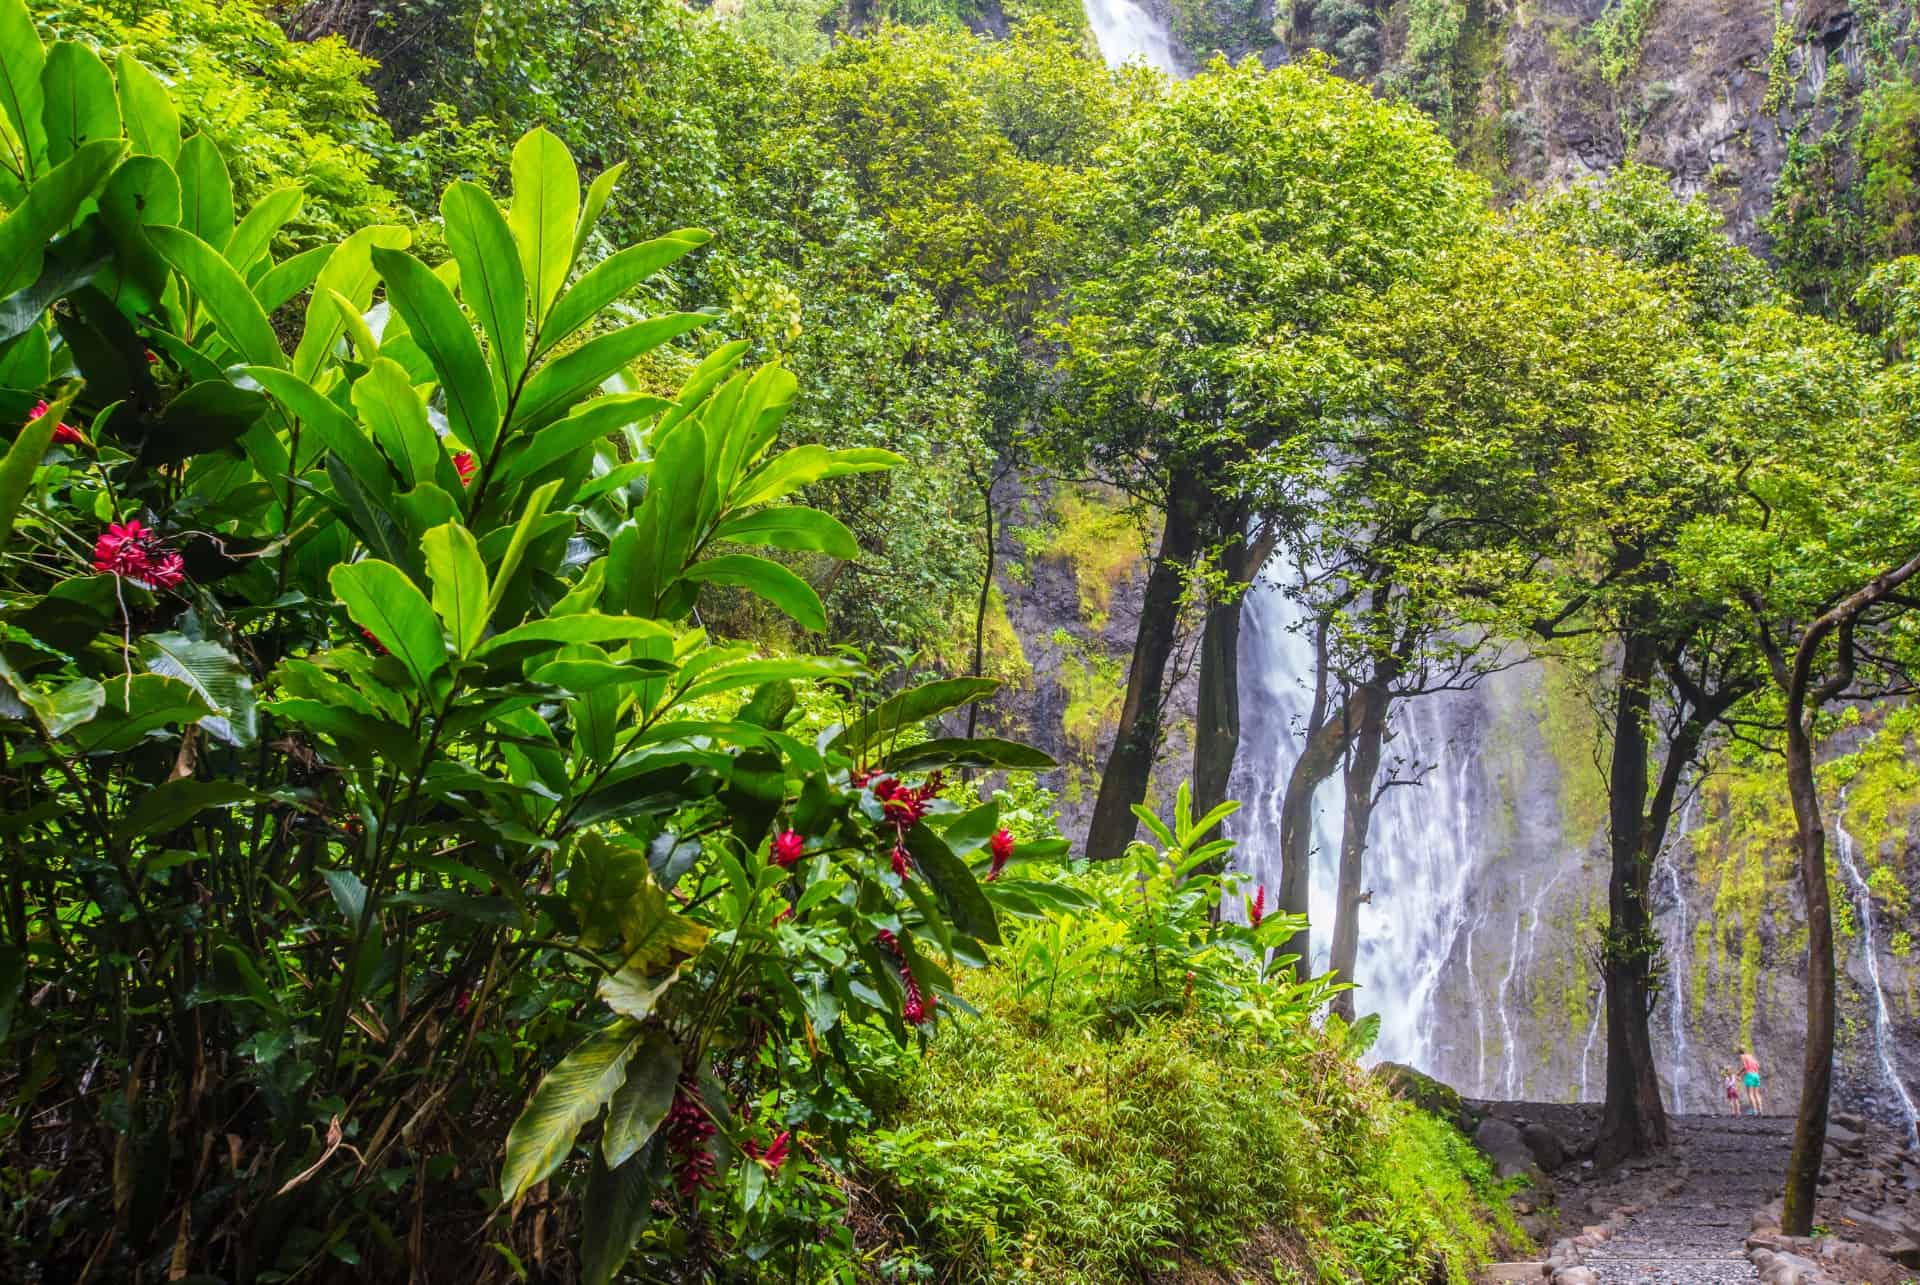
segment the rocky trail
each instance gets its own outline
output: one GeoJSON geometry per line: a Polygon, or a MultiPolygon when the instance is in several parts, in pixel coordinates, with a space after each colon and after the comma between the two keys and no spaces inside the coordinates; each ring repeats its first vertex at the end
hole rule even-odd
{"type": "Polygon", "coordinates": [[[1595,1107],[1491,1102],[1470,1104],[1478,1122],[1474,1138],[1503,1176],[1525,1175],[1531,1188],[1515,1203],[1523,1223],[1541,1244],[1544,1261],[1497,1265],[1485,1281],[1549,1281],[1559,1285],[1920,1285],[1920,1159],[1895,1132],[1851,1117],[1837,1118],[1827,1151],[1814,1239],[1795,1240],[1778,1232],[1780,1186],[1794,1126],[1790,1117],[1671,1116],[1674,1145],[1669,1155],[1600,1172],[1584,1154],[1598,1117],[1595,1107]]]}

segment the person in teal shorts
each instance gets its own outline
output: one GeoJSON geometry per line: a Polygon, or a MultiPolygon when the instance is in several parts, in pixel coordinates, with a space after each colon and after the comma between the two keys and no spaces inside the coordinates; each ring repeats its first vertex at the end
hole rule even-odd
{"type": "Polygon", "coordinates": [[[1764,1102],[1761,1087],[1762,1078],[1759,1063],[1751,1049],[1742,1051],[1741,1057],[1742,1080],[1748,1105],[1751,1109],[1750,1114],[1758,1116],[1764,1113],[1764,1102]]]}

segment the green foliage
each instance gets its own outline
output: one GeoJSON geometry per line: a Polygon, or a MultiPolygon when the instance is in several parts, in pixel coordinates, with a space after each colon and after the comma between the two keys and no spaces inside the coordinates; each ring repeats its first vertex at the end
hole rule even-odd
{"type": "MultiPolygon", "coordinates": [[[[1045,756],[1002,741],[921,740],[919,728],[992,685],[973,682],[906,690],[838,737],[790,735],[794,685],[842,687],[862,671],[845,656],[765,656],[714,640],[691,619],[705,588],[724,583],[817,631],[826,617],[810,583],[750,547],[846,552],[847,533],[823,513],[786,503],[801,488],[897,465],[890,451],[774,446],[797,384],[777,363],[747,367],[740,341],[681,359],[689,374],[671,398],[599,393],[603,382],[711,318],[695,312],[635,320],[615,305],[706,237],[681,232],[581,270],[607,184],[585,194],[565,146],[537,130],[513,148],[511,202],[456,184],[443,199],[451,261],[433,270],[407,252],[404,228],[370,226],[319,256],[276,262],[270,245],[297,203],[271,194],[247,209],[205,134],[180,140],[151,80],[68,43],[44,55],[44,104],[6,100],[17,196],[0,225],[22,250],[1,394],[26,423],[0,467],[7,539],[0,627],[0,740],[8,765],[7,976],[60,1000],[13,1024],[15,1060],[41,1066],[0,1140],[23,1170],[41,1141],[18,1124],[58,1091],[82,1162],[9,1212],[12,1243],[48,1265],[91,1260],[111,1271],[304,1272],[325,1257],[387,1275],[428,1253],[476,1278],[498,1267],[478,1228],[498,1206],[505,1253],[546,1236],[543,1213],[517,1217],[532,1188],[584,1216],[580,1274],[608,1281],[644,1237],[683,1257],[691,1235],[793,1271],[848,1248],[813,1235],[830,1184],[775,1131],[837,1135],[876,1041],[899,1041],[950,1011],[953,967],[982,963],[1000,928],[979,882],[998,809],[939,800],[944,766],[1048,767],[1045,756]],[[267,324],[285,270],[315,283],[293,334],[267,324]],[[117,1227],[98,1248],[65,1234],[72,1211],[117,1227]],[[194,1218],[248,1228],[232,1237],[188,1236],[194,1218]],[[204,1143],[219,1128],[230,1159],[210,1168],[204,1143]],[[121,206],[122,184],[171,197],[121,206]]],[[[37,43],[6,68],[40,73],[37,43]]]]}
{"type": "MultiPolygon", "coordinates": [[[[1080,899],[1072,913],[1027,923],[1010,938],[1008,966],[969,983],[966,993],[984,1012],[958,1039],[934,1041],[930,1057],[911,1068],[892,1120],[857,1143],[856,1153],[878,1187],[873,1214],[911,1230],[874,1252],[965,1281],[1112,1281],[1179,1262],[1238,1267],[1266,1275],[1281,1261],[1328,1280],[1466,1279],[1492,1253],[1488,1210],[1501,1200],[1484,1162],[1451,1127],[1396,1102],[1343,1056],[1345,1036],[1314,1030],[1313,1015],[1329,993],[1326,981],[1299,984],[1244,945],[1250,930],[1208,917],[1224,890],[1215,878],[1178,879],[1218,854],[1204,839],[1213,822],[1176,811],[1177,828],[1157,835],[1165,854],[1138,845],[1127,862],[1071,875],[1051,885],[1080,899]]],[[[1282,941],[1295,924],[1276,915],[1251,932],[1258,946],[1282,941]]]]}

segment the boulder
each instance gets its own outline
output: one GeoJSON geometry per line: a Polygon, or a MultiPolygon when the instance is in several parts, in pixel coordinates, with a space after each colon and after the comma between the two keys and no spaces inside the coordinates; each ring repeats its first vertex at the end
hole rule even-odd
{"type": "Polygon", "coordinates": [[[1565,1147],[1558,1135],[1546,1125],[1537,1122],[1527,1124],[1521,1131],[1522,1140],[1541,1170],[1551,1173],[1564,1165],[1567,1159],[1565,1147]]]}
{"type": "Polygon", "coordinates": [[[1454,1125],[1464,1133],[1472,1134],[1474,1128],[1474,1118],[1467,1110],[1459,1093],[1448,1085],[1406,1064],[1383,1062],[1373,1067],[1373,1074],[1381,1080],[1391,1094],[1454,1125]]]}
{"type": "Polygon", "coordinates": [[[1510,1122],[1495,1116],[1482,1120],[1473,1135],[1473,1143],[1492,1163],[1496,1176],[1500,1178],[1525,1177],[1538,1191],[1546,1188],[1544,1172],[1537,1163],[1519,1128],[1510,1122]]]}
{"type": "Polygon", "coordinates": [[[1599,1278],[1595,1271],[1582,1265],[1560,1269],[1552,1278],[1552,1285],[1599,1285],[1599,1278]]]}

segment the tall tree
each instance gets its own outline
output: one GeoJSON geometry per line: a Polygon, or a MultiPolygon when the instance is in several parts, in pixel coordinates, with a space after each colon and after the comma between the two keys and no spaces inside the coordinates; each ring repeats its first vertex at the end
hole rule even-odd
{"type": "MultiPolygon", "coordinates": [[[[1450,146],[1418,112],[1376,100],[1317,60],[1272,70],[1217,61],[1129,121],[1109,150],[1110,163],[1085,186],[1076,221],[1085,250],[1060,304],[1061,449],[1165,515],[1159,553],[1150,572],[1121,721],[1102,781],[1085,849],[1096,858],[1118,855],[1136,830],[1130,807],[1144,797],[1157,743],[1184,569],[1203,548],[1240,548],[1249,514],[1237,473],[1318,412],[1326,374],[1310,353],[1343,307],[1407,274],[1484,210],[1485,188],[1453,165],[1450,146]]],[[[1220,783],[1236,749],[1238,583],[1216,601],[1203,626],[1202,707],[1209,713],[1195,774],[1220,783]]],[[[1228,570],[1241,584],[1252,567],[1228,570]]]]}

